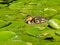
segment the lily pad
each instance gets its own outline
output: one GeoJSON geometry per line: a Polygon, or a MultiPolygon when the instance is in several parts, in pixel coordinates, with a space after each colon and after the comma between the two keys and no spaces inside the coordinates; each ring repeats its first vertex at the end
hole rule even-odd
{"type": "Polygon", "coordinates": [[[47,23],[40,23],[42,24],[37,24],[27,25],[24,29],[24,31],[25,29],[28,34],[36,36],[37,35],[41,33],[39,32],[43,30],[47,27],[47,23]]]}
{"type": "Polygon", "coordinates": [[[22,9],[24,7],[24,3],[20,2],[15,2],[8,7],[11,9],[22,9]]]}
{"type": "Polygon", "coordinates": [[[0,31],[0,41],[5,41],[9,39],[10,39],[16,35],[15,32],[7,31],[0,31]]]}
{"type": "Polygon", "coordinates": [[[49,19],[49,24],[52,28],[56,29],[60,29],[60,20],[56,19],[51,19],[50,21],[49,19]]]}
{"type": "Polygon", "coordinates": [[[10,22],[5,22],[7,21],[0,20],[0,28],[6,27],[7,26],[11,24],[10,22]]]}
{"type": "Polygon", "coordinates": [[[7,40],[9,41],[5,41],[1,42],[0,40],[0,44],[3,45],[27,45],[27,42],[20,40],[7,40]]]}
{"type": "Polygon", "coordinates": [[[54,15],[55,17],[55,15],[57,12],[57,10],[50,8],[44,8],[44,16],[48,18],[52,18],[54,15]]]}
{"type": "Polygon", "coordinates": [[[59,19],[60,21],[60,15],[57,15],[52,18],[54,19],[59,19]]]}

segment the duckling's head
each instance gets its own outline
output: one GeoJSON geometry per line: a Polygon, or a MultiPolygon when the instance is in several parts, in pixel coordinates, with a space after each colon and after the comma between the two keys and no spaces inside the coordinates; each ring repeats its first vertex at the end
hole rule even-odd
{"type": "Polygon", "coordinates": [[[27,15],[26,18],[26,23],[30,24],[32,20],[33,19],[31,15],[27,15]]]}

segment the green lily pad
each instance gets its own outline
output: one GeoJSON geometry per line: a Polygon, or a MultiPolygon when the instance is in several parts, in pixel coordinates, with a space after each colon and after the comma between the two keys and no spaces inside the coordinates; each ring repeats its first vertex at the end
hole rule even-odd
{"type": "Polygon", "coordinates": [[[44,16],[48,18],[52,18],[53,15],[54,17],[57,12],[57,10],[50,8],[44,8],[44,16]]]}
{"type": "Polygon", "coordinates": [[[11,9],[22,9],[24,7],[24,3],[20,2],[16,2],[12,3],[9,7],[11,9]]]}
{"type": "Polygon", "coordinates": [[[60,20],[56,19],[51,19],[50,21],[49,19],[49,24],[52,28],[56,29],[60,29],[60,20]]]}
{"type": "Polygon", "coordinates": [[[54,19],[60,19],[60,15],[57,15],[52,18],[54,19]]]}
{"type": "Polygon", "coordinates": [[[18,2],[29,3],[31,1],[29,0],[17,0],[18,2]]]}
{"type": "Polygon", "coordinates": [[[39,32],[43,30],[47,27],[47,23],[43,23],[39,24],[36,24],[28,25],[23,29],[26,30],[27,33],[35,36],[41,33],[39,32]]]}
{"type": "Polygon", "coordinates": [[[14,32],[8,31],[0,31],[0,41],[5,41],[9,39],[10,39],[16,35],[14,32]]]}
{"type": "Polygon", "coordinates": [[[58,36],[60,36],[60,31],[56,31],[55,34],[58,36]]]}
{"type": "Polygon", "coordinates": [[[56,40],[54,41],[60,41],[60,30],[56,30],[55,33],[56,34],[52,37],[56,40]]]}
{"type": "Polygon", "coordinates": [[[39,29],[32,26],[28,26],[30,27],[27,27],[27,29],[25,29],[28,34],[32,35],[36,36],[35,35],[39,34],[39,29]]]}
{"type": "Polygon", "coordinates": [[[10,22],[5,22],[7,21],[0,20],[0,28],[6,27],[7,26],[11,24],[10,22]]]}
{"type": "Polygon", "coordinates": [[[27,45],[27,42],[20,40],[10,40],[6,41],[1,42],[0,40],[0,45],[27,45]]]}
{"type": "Polygon", "coordinates": [[[0,2],[4,2],[9,3],[10,1],[14,1],[12,0],[0,0],[0,2]]]}
{"type": "Polygon", "coordinates": [[[40,38],[43,40],[47,38],[50,38],[54,36],[55,32],[55,30],[49,29],[45,31],[42,31],[40,34],[40,38]]]}

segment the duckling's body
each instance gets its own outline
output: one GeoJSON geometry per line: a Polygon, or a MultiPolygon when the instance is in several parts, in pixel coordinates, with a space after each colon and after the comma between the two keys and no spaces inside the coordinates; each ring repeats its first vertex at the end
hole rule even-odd
{"type": "Polygon", "coordinates": [[[34,16],[34,22],[37,23],[42,23],[48,21],[48,19],[44,17],[40,16],[36,16],[35,18],[34,16]]]}
{"type": "Polygon", "coordinates": [[[32,24],[39,23],[47,22],[49,20],[47,18],[40,16],[35,16],[33,19],[33,17],[29,15],[28,17],[27,15],[26,21],[28,24],[32,24]]]}

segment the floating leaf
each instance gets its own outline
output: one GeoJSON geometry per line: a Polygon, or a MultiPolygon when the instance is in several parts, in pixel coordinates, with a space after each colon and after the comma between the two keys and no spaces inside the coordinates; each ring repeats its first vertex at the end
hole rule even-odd
{"type": "Polygon", "coordinates": [[[50,21],[49,19],[49,24],[52,28],[59,29],[60,29],[60,20],[55,19],[51,19],[50,21]]]}
{"type": "Polygon", "coordinates": [[[10,25],[12,23],[8,22],[5,21],[1,20],[0,20],[0,28],[2,28],[10,25]]]}
{"type": "Polygon", "coordinates": [[[12,4],[8,7],[11,9],[22,9],[24,7],[24,3],[20,2],[16,2],[12,4]]]}
{"type": "Polygon", "coordinates": [[[0,31],[0,41],[5,41],[9,39],[10,39],[16,35],[14,32],[8,31],[0,31]]]}

